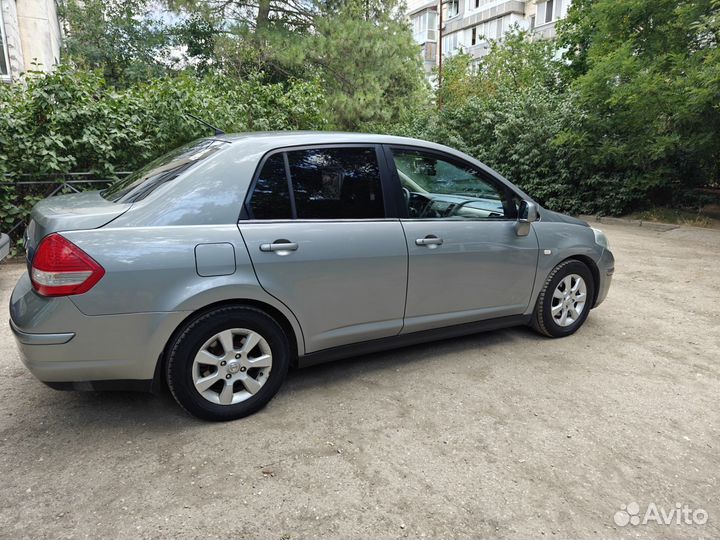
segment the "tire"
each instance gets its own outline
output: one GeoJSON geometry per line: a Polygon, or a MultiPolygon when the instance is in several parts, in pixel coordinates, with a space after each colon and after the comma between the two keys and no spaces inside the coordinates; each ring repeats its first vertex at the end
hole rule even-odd
{"type": "Polygon", "coordinates": [[[590,311],[594,297],[595,285],[591,271],[585,264],[577,260],[569,259],[558,264],[550,273],[538,297],[531,324],[534,329],[541,334],[553,338],[569,336],[577,331],[585,321],[590,311]],[[578,286],[578,275],[585,284],[584,303],[578,316],[574,316],[581,302],[574,301],[581,297],[572,290],[572,286],[578,286]],[[564,293],[568,283],[572,284],[566,299],[564,293]],[[568,313],[563,320],[563,312],[568,313]],[[572,306],[566,309],[563,305],[572,306]]]}
{"type": "Polygon", "coordinates": [[[179,332],[170,345],[165,374],[169,389],[179,405],[192,415],[204,420],[217,421],[228,421],[248,416],[265,406],[279,390],[288,372],[290,349],[287,337],[278,323],[263,311],[251,307],[229,306],[215,309],[205,313],[192,320],[179,332]]]}

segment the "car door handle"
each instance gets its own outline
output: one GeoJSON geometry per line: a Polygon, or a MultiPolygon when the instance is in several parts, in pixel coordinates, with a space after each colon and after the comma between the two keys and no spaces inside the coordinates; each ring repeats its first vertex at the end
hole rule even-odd
{"type": "Polygon", "coordinates": [[[285,240],[277,240],[272,243],[264,243],[260,245],[260,250],[264,252],[281,252],[296,251],[298,248],[298,243],[292,242],[285,240]]]}
{"type": "Polygon", "coordinates": [[[443,239],[434,235],[427,235],[426,237],[415,240],[416,245],[421,246],[437,246],[443,244],[443,239]]]}

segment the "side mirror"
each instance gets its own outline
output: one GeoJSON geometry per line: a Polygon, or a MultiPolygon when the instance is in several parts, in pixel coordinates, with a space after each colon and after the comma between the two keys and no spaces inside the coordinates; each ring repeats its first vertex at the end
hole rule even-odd
{"type": "Polygon", "coordinates": [[[539,219],[539,214],[537,205],[533,202],[527,201],[522,201],[520,205],[517,223],[516,224],[516,234],[519,236],[527,236],[530,231],[531,224],[539,219]]]}

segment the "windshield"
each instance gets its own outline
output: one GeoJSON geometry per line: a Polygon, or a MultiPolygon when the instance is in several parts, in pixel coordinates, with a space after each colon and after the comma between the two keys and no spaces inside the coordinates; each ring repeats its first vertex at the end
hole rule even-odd
{"type": "Polygon", "coordinates": [[[125,178],[115,182],[102,192],[103,197],[114,202],[132,203],[143,199],[159,186],[175,179],[182,173],[208,157],[228,143],[224,141],[209,139],[202,139],[178,148],[153,161],[147,165],[137,170],[125,178]]]}

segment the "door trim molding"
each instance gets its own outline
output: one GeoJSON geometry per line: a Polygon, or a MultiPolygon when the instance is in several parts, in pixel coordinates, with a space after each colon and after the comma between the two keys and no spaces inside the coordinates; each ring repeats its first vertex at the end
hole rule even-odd
{"type": "Polygon", "coordinates": [[[441,340],[509,327],[527,325],[530,321],[533,315],[515,315],[444,327],[383,338],[326,349],[303,355],[298,358],[298,366],[302,368],[341,359],[395,349],[436,340],[441,340]]]}

